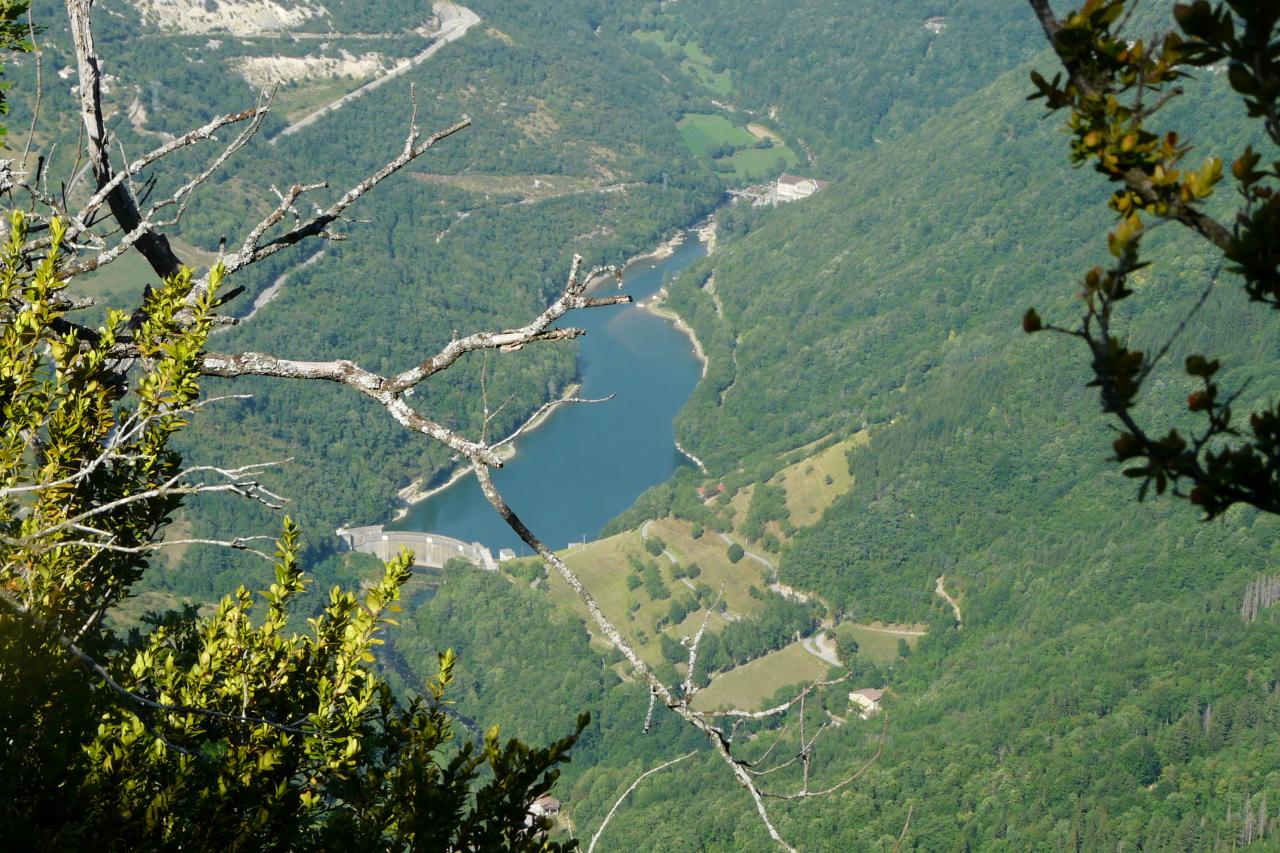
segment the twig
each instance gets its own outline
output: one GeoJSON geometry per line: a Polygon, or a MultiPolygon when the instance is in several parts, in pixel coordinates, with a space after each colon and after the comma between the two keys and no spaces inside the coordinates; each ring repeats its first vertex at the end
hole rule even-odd
{"type": "Polygon", "coordinates": [[[914,804],[909,804],[906,819],[902,829],[892,849],[891,853],[898,853],[907,835],[913,812],[914,804]]]}
{"type": "Polygon", "coordinates": [[[638,786],[645,778],[684,760],[696,754],[695,750],[663,763],[641,774],[623,793],[616,801],[593,836],[587,849],[587,853],[593,853],[599,838],[623,802],[638,786]]]}
{"type": "Polygon", "coordinates": [[[28,31],[32,46],[32,52],[34,61],[36,89],[32,115],[20,163],[22,169],[26,169],[36,127],[41,109],[43,89],[42,68],[42,53],[37,37],[30,8],[28,6],[27,15],[28,31]]]}

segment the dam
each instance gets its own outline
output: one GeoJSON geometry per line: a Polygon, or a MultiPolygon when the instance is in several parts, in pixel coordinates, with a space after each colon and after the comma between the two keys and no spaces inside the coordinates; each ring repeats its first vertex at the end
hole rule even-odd
{"type": "Polygon", "coordinates": [[[381,524],[361,527],[339,528],[335,531],[344,549],[369,554],[385,561],[397,556],[403,547],[414,552],[414,565],[432,568],[441,568],[451,559],[460,557],[485,570],[496,571],[497,562],[488,548],[477,542],[467,543],[457,539],[439,534],[409,531],[386,531],[381,524]]]}

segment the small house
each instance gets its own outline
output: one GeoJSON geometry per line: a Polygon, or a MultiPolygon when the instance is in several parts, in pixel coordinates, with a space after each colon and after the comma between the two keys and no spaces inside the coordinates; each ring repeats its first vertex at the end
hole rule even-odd
{"type": "Polygon", "coordinates": [[[561,808],[561,804],[559,800],[549,795],[542,795],[537,798],[530,807],[530,813],[539,817],[553,817],[559,814],[561,808]]]}
{"type": "Polygon", "coordinates": [[[880,710],[880,703],[885,693],[885,689],[866,688],[848,693],[851,706],[859,706],[861,719],[867,719],[880,710]]]}

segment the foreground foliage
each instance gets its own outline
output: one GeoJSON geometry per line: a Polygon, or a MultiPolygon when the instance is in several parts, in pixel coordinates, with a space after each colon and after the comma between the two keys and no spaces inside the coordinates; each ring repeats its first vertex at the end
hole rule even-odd
{"type": "Polygon", "coordinates": [[[216,489],[266,499],[245,472],[186,467],[169,442],[199,408],[197,362],[210,327],[216,287],[191,301],[191,276],[186,272],[149,291],[136,318],[113,311],[92,340],[63,333],[62,223],[50,220],[48,248],[39,258],[30,253],[28,222],[16,212],[10,219],[0,273],[0,297],[5,313],[0,342],[0,463],[0,686],[0,824],[11,842],[47,849],[94,843],[110,848],[130,848],[565,849],[544,840],[545,819],[528,820],[529,803],[552,786],[576,734],[539,749],[500,739],[495,726],[476,744],[456,744],[443,695],[453,677],[454,655],[444,650],[421,698],[401,705],[373,667],[374,653],[410,572],[410,554],[393,559],[361,596],[333,588],[322,611],[298,634],[289,613],[306,584],[299,560],[299,530],[287,520],[274,557],[275,582],[260,594],[265,614],[243,586],[204,616],[188,611],[148,619],[142,629],[118,637],[106,622],[145,570],[148,555],[160,548],[168,518],[187,494],[216,489]],[[130,372],[119,362],[117,344],[127,336],[138,357],[130,372]]]}
{"type": "MultiPolygon", "coordinates": [[[[1173,7],[1178,30],[1149,41],[1131,39],[1125,29],[1137,4],[1121,0],[1091,0],[1059,22],[1045,0],[1030,0],[1065,71],[1048,80],[1033,71],[1034,99],[1043,99],[1050,110],[1069,110],[1071,161],[1090,164],[1117,186],[1108,203],[1121,221],[1108,237],[1112,266],[1094,266],[1083,279],[1084,318],[1075,327],[1046,326],[1081,340],[1088,346],[1103,410],[1118,421],[1119,433],[1113,444],[1116,460],[1127,465],[1124,475],[1141,481],[1139,496],[1169,490],[1201,507],[1211,519],[1238,502],[1280,514],[1280,404],[1259,405],[1249,414],[1247,430],[1232,419],[1242,389],[1220,384],[1221,359],[1194,351],[1185,358],[1185,371],[1196,383],[1185,404],[1197,427],[1167,427],[1137,411],[1138,396],[1149,376],[1187,326],[1185,320],[1167,331],[1166,339],[1152,354],[1129,344],[1120,309],[1136,292],[1135,277],[1151,264],[1141,253],[1148,220],[1178,222],[1204,238],[1221,258],[1203,285],[1203,297],[1188,312],[1196,314],[1224,271],[1240,278],[1251,302],[1280,310],[1280,163],[1266,164],[1280,144],[1280,69],[1274,41],[1280,9],[1274,2],[1235,2],[1213,6],[1205,0],[1173,7]],[[1229,86],[1243,101],[1248,117],[1260,120],[1268,143],[1261,152],[1247,144],[1231,165],[1241,203],[1225,227],[1205,211],[1223,176],[1223,158],[1210,155],[1198,168],[1184,164],[1194,134],[1156,125],[1157,112],[1184,91],[1179,84],[1191,71],[1225,63],[1229,86]]],[[[1034,308],[1024,316],[1023,329],[1034,333],[1046,327],[1034,308]]]]}

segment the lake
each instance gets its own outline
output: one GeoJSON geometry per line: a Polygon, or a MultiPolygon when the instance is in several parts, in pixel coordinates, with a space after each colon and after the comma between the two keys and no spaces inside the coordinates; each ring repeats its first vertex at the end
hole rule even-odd
{"type": "MultiPolygon", "coordinates": [[[[570,313],[561,323],[586,329],[579,342],[580,395],[588,399],[616,395],[606,403],[561,405],[542,425],[516,439],[517,454],[492,476],[506,500],[537,536],[555,549],[596,536],[607,522],[630,506],[644,490],[669,478],[678,467],[693,464],[674,447],[673,418],[690,395],[702,372],[689,338],[668,321],[632,304],[570,313]]],[[[473,476],[467,476],[443,491],[411,507],[404,519],[387,525],[391,529],[432,532],[481,543],[495,552],[504,546],[524,555],[529,551],[486,501],[473,476]]],[[[623,290],[639,302],[652,297],[662,286],[665,277],[673,277],[707,252],[691,231],[668,258],[641,260],[625,268],[623,290]]]]}

